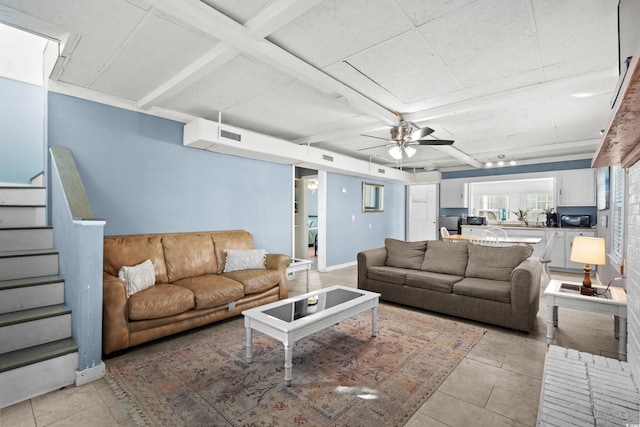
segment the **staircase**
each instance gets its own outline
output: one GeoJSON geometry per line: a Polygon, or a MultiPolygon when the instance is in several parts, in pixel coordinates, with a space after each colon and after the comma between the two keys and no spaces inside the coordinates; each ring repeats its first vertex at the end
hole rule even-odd
{"type": "Polygon", "coordinates": [[[71,310],[64,304],[64,279],[58,275],[58,253],[53,248],[53,229],[46,226],[45,216],[46,188],[38,186],[5,186],[0,186],[0,409],[74,383],[78,366],[78,348],[71,335],[71,310]]]}

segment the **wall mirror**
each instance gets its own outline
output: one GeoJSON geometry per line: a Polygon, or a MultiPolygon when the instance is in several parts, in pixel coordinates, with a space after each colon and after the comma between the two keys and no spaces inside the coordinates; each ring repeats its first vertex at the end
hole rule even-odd
{"type": "Polygon", "coordinates": [[[363,182],[363,205],[362,212],[382,212],[384,209],[384,185],[363,182]]]}

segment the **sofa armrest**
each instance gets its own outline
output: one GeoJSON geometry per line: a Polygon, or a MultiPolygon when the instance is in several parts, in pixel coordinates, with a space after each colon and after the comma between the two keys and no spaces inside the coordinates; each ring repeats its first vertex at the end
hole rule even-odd
{"type": "Polygon", "coordinates": [[[523,261],[513,270],[511,278],[511,300],[521,307],[526,307],[535,299],[539,299],[540,287],[540,282],[542,270],[541,264],[537,258],[528,258],[523,261]]]}
{"type": "Polygon", "coordinates": [[[124,282],[118,278],[103,271],[103,352],[107,355],[118,350],[124,349],[129,347],[128,307],[126,288],[124,282]]]}
{"type": "Polygon", "coordinates": [[[365,289],[368,268],[375,266],[385,266],[387,255],[387,251],[385,247],[371,249],[359,252],[357,256],[358,272],[358,288],[365,289]]]}
{"type": "Polygon", "coordinates": [[[266,261],[266,265],[267,269],[279,270],[280,274],[280,286],[279,299],[284,299],[288,298],[288,282],[286,269],[291,262],[291,258],[289,256],[282,254],[267,254],[266,261]]]}

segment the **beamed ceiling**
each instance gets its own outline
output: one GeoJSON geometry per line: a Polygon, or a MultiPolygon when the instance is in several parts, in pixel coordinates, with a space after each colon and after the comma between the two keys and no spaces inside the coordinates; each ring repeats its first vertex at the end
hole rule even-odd
{"type": "Polygon", "coordinates": [[[262,0],[227,1],[219,0],[42,0],[38,1],[0,0],[0,22],[61,41],[62,58],[50,79],[51,89],[186,122],[199,118],[222,121],[233,126],[332,151],[387,166],[421,170],[452,170],[478,167],[501,156],[522,164],[592,158],[610,114],[610,102],[618,77],[617,1],[610,0],[262,0]],[[434,138],[456,140],[452,146],[424,146],[411,158],[398,162],[390,157],[384,141],[365,136],[389,137],[389,126],[397,124],[396,112],[420,127],[432,127],[434,138]]]}

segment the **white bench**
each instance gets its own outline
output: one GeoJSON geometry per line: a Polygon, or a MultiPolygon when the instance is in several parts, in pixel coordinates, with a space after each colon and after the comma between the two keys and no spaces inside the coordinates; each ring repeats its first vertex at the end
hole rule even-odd
{"type": "Polygon", "coordinates": [[[547,352],[537,422],[537,426],[621,426],[638,424],[640,416],[640,399],[638,389],[632,377],[628,363],[614,359],[550,345],[547,352]]]}

